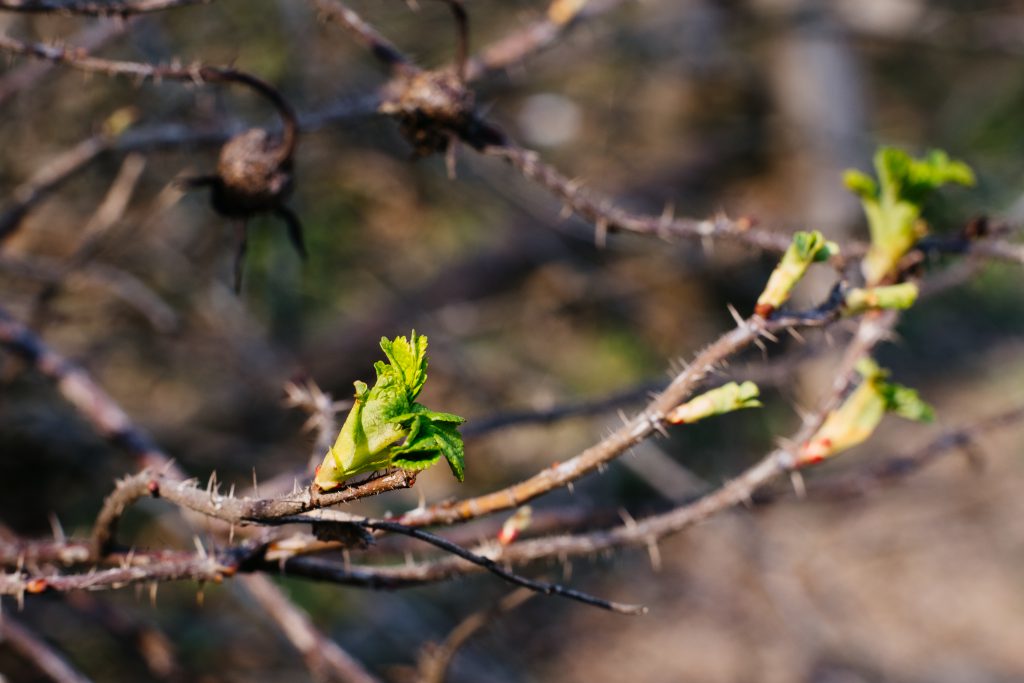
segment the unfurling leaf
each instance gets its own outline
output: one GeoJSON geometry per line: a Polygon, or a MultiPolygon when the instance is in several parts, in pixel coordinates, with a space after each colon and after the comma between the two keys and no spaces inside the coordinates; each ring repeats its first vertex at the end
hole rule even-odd
{"type": "Polygon", "coordinates": [[[924,202],[933,191],[948,183],[970,186],[975,182],[974,174],[965,163],[950,159],[944,151],[932,150],[922,159],[913,159],[904,151],[889,147],[882,147],[875,153],[874,161],[878,182],[858,170],[848,170],[844,176],[844,182],[849,189],[860,197],[868,220],[872,243],[862,265],[862,271],[868,286],[878,284],[895,269],[900,260],[927,230],[920,217],[924,202]]]}
{"type": "Polygon", "coordinates": [[[811,263],[826,260],[838,252],[837,244],[827,241],[819,231],[807,232],[799,231],[794,234],[790,245],[772,273],[764,290],[758,299],[755,312],[763,317],[767,317],[787,301],[792,290],[803,276],[811,263]]]}
{"type": "Polygon", "coordinates": [[[897,285],[850,289],[845,295],[843,305],[843,314],[848,315],[855,315],[871,310],[903,310],[911,307],[915,302],[919,293],[919,287],[914,283],[902,283],[897,285]]]}
{"type": "Polygon", "coordinates": [[[747,408],[759,407],[763,405],[757,400],[759,396],[759,389],[756,384],[750,381],[739,384],[732,382],[708,391],[675,408],[666,415],[666,421],[672,424],[692,423],[709,417],[747,408]]]}
{"type": "Polygon", "coordinates": [[[444,457],[458,480],[464,479],[464,458],[463,441],[457,427],[465,420],[460,416],[433,411],[415,401],[426,381],[427,360],[426,356],[427,338],[413,331],[409,338],[382,339],[380,345],[389,361],[374,364],[377,377],[372,389],[362,382],[355,382],[355,401],[336,440],[317,469],[315,483],[322,491],[331,490],[352,476],[393,466],[416,470],[425,469],[444,457]]]}
{"type": "Polygon", "coordinates": [[[886,412],[892,412],[908,419],[928,422],[935,418],[931,407],[920,398],[915,390],[886,381],[888,372],[880,368],[870,358],[864,358],[857,368],[863,378],[861,384],[850,394],[839,408],[830,413],[817,433],[800,448],[797,462],[798,466],[813,464],[859,444],[868,439],[875,430],[886,412]]]}

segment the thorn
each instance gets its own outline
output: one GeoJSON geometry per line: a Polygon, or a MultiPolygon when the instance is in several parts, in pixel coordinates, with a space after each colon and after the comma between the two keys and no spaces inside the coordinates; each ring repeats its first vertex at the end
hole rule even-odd
{"type": "Polygon", "coordinates": [[[574,483],[570,481],[571,482],[567,482],[566,487],[570,495],[574,495],[574,483]]]}
{"type": "Polygon", "coordinates": [[[62,545],[66,543],[66,536],[62,526],[55,512],[50,512],[49,519],[55,542],[58,544],[62,545]]]}
{"type": "Polygon", "coordinates": [[[214,495],[214,486],[217,480],[216,470],[213,470],[208,480],[206,491],[212,502],[214,495]]]}
{"type": "Polygon", "coordinates": [[[816,418],[815,413],[795,403],[793,407],[794,410],[800,418],[803,425],[806,426],[812,423],[816,418]]]}
{"type": "Polygon", "coordinates": [[[562,572],[562,578],[563,582],[568,582],[571,580],[573,572],[573,567],[572,562],[564,554],[561,558],[562,572]]]}
{"type": "Polygon", "coordinates": [[[657,231],[658,236],[665,241],[669,241],[670,234],[669,229],[674,219],[675,206],[673,202],[669,201],[665,205],[658,224],[657,231]]]}
{"type": "Polygon", "coordinates": [[[595,244],[598,249],[605,249],[607,245],[608,225],[608,221],[603,217],[599,217],[595,224],[595,244]]]}
{"type": "Polygon", "coordinates": [[[297,478],[293,478],[293,489],[292,493],[293,495],[298,493],[299,489],[297,478]]]}
{"type": "Polygon", "coordinates": [[[568,203],[564,203],[561,208],[558,216],[560,221],[565,221],[572,217],[574,210],[572,206],[568,203]]]}
{"type": "Polygon", "coordinates": [[[235,494],[235,485],[236,484],[232,483],[229,490],[228,497],[229,499],[233,499],[235,494]]]}
{"type": "Polygon", "coordinates": [[[448,179],[454,182],[457,178],[457,155],[458,140],[453,135],[449,140],[445,153],[445,162],[448,179]]]}
{"type": "Polygon", "coordinates": [[[647,546],[650,561],[653,572],[660,572],[662,567],[662,560],[659,548],[657,544],[657,539],[653,536],[648,539],[647,546]]]}
{"type": "Polygon", "coordinates": [[[346,572],[351,572],[351,557],[350,552],[348,548],[343,548],[342,553],[343,567],[346,572]]]}
{"type": "Polygon", "coordinates": [[[234,536],[235,530],[235,526],[234,522],[232,522],[229,527],[229,545],[233,543],[234,536]]]}
{"type": "Polygon", "coordinates": [[[149,590],[149,597],[152,608],[156,608],[157,604],[158,582],[154,581],[150,583],[149,590]]]}
{"type": "Polygon", "coordinates": [[[775,334],[766,329],[760,329],[759,334],[770,341],[774,343],[779,343],[779,338],[775,334]]]}
{"type": "Polygon", "coordinates": [[[257,478],[255,466],[253,466],[252,473],[253,488],[254,492],[254,497],[258,499],[260,498],[259,493],[257,478]]]}
{"type": "Polygon", "coordinates": [[[802,345],[806,345],[806,338],[801,334],[793,327],[787,327],[786,332],[795,340],[802,345]]]}
{"type": "Polygon", "coordinates": [[[193,536],[193,541],[196,548],[197,552],[202,559],[208,559],[208,555],[206,550],[203,545],[201,540],[198,535],[193,536]]]}
{"type": "Polygon", "coordinates": [[[743,329],[747,327],[748,323],[742,317],[736,309],[732,304],[727,304],[727,309],[736,324],[738,328],[743,329]]]}
{"type": "Polygon", "coordinates": [[[792,470],[790,473],[790,481],[797,499],[801,501],[806,499],[807,491],[805,481],[801,473],[797,470],[792,470]]]}
{"type": "Polygon", "coordinates": [[[619,507],[618,512],[620,518],[623,522],[625,527],[628,529],[634,529],[637,525],[635,518],[623,507],[619,507]]]}
{"type": "Polygon", "coordinates": [[[768,354],[767,347],[762,340],[758,338],[753,341],[754,345],[762,352],[762,356],[763,360],[767,361],[767,356],[768,354]]]}

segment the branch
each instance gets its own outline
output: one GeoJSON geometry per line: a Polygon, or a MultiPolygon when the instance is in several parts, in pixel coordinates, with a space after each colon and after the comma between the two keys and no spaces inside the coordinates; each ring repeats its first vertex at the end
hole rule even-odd
{"type": "Polygon", "coordinates": [[[88,420],[103,438],[126,449],[144,465],[166,465],[168,459],[145,432],[136,426],[116,402],[82,369],[49,347],[29,329],[0,307],[0,347],[21,358],[43,376],[51,380],[62,395],[79,413],[88,420]]]}
{"type": "Polygon", "coordinates": [[[266,523],[323,507],[343,504],[389,491],[412,486],[416,477],[415,473],[399,470],[327,493],[316,492],[312,486],[300,492],[276,498],[236,497],[232,495],[221,495],[215,485],[216,475],[212,476],[206,488],[200,488],[194,480],[184,480],[148,469],[119,481],[114,490],[106,499],[94,525],[91,544],[94,557],[102,557],[112,546],[118,524],[126,509],[137,501],[148,497],[161,498],[178,506],[230,524],[266,523]]]}
{"type": "Polygon", "coordinates": [[[463,619],[440,644],[428,643],[419,654],[417,667],[418,683],[444,683],[452,659],[468,639],[499,616],[518,607],[536,594],[524,589],[518,589],[503,598],[495,605],[488,609],[476,612],[463,619]]]}
{"type": "Polygon", "coordinates": [[[328,672],[334,672],[331,678],[349,683],[377,683],[376,679],[356,660],[332,640],[324,636],[315,628],[308,614],[292,602],[265,575],[254,574],[239,577],[247,591],[265,611],[276,621],[286,636],[302,655],[315,680],[324,680],[328,672]]]}
{"type": "Polygon", "coordinates": [[[7,11],[25,13],[53,13],[65,15],[79,15],[101,17],[119,16],[124,17],[140,14],[151,13],[198,4],[209,4],[213,0],[127,0],[104,2],[95,2],[88,0],[0,0],[0,11],[7,11]]]}
{"type": "Polygon", "coordinates": [[[385,65],[397,73],[410,68],[414,68],[411,60],[371,25],[366,22],[356,13],[341,3],[334,0],[312,0],[312,4],[324,18],[337,24],[350,33],[360,44],[385,65]]]}
{"type": "Polygon", "coordinates": [[[763,338],[774,339],[773,332],[791,328],[824,326],[838,318],[841,297],[834,297],[823,306],[803,314],[781,316],[769,321],[756,315],[739,322],[737,327],[722,336],[699,354],[696,359],[675,377],[664,391],[635,416],[606,438],[570,459],[543,471],[526,480],[494,492],[473,498],[417,509],[406,513],[398,518],[402,523],[413,526],[425,526],[460,522],[516,507],[549,491],[566,485],[615,458],[653,434],[666,430],[666,414],[685,401],[709,374],[731,356],[763,338]]]}
{"type": "Polygon", "coordinates": [[[38,594],[50,591],[57,592],[105,590],[119,589],[130,585],[159,582],[187,580],[220,582],[224,577],[233,575],[237,569],[235,565],[206,554],[185,555],[178,553],[169,558],[163,558],[150,564],[107,569],[78,574],[54,575],[0,574],[0,595],[11,595],[23,599],[25,594],[38,594]]]}
{"type": "Polygon", "coordinates": [[[543,18],[494,42],[469,59],[466,68],[466,81],[475,81],[524,61],[531,56],[553,45],[570,30],[586,19],[610,12],[624,4],[625,0],[553,0],[543,18]]]}
{"type": "Polygon", "coordinates": [[[24,658],[32,662],[55,683],[89,683],[90,679],[74,668],[63,655],[42,639],[8,615],[4,615],[0,623],[0,644],[7,644],[24,658]]]}

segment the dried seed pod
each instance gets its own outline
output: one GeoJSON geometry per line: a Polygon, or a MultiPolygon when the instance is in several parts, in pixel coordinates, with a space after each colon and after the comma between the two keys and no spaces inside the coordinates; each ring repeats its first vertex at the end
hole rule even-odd
{"type": "Polygon", "coordinates": [[[475,96],[466,85],[466,77],[469,43],[468,17],[460,0],[443,0],[450,8],[457,24],[458,38],[454,68],[423,71],[404,63],[396,63],[396,75],[379,108],[380,112],[395,117],[399,122],[401,131],[413,147],[415,157],[424,157],[436,152],[447,152],[454,140],[461,139],[478,148],[493,144],[503,144],[504,136],[497,130],[481,121],[475,114],[475,96]]]}
{"type": "Polygon", "coordinates": [[[206,82],[234,82],[247,86],[272,103],[282,118],[283,130],[280,137],[262,128],[249,129],[231,138],[221,149],[215,174],[187,180],[190,187],[211,187],[211,205],[219,214],[239,221],[234,278],[235,290],[240,290],[243,259],[247,249],[247,220],[256,213],[273,213],[285,222],[290,241],[304,260],[307,254],[298,217],[284,204],[293,189],[293,158],[297,142],[297,121],[294,111],[277,90],[259,78],[236,70],[206,67],[199,70],[199,76],[206,82]]]}

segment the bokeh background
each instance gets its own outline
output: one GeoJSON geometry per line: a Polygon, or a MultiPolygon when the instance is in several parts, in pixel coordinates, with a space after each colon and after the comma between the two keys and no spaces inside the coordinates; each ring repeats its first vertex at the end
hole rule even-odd
{"type": "MultiPolygon", "coordinates": [[[[304,222],[311,259],[303,266],[274,218],[254,219],[242,293],[231,291],[232,227],[212,212],[204,195],[178,190],[174,178],[214,167],[217,145],[191,144],[106,154],[46,197],[0,247],[0,301],[91,372],[188,472],[240,485],[294,471],[316,456],[302,413],[281,404],[286,380],[309,377],[340,400],[351,396],[351,381],[370,378],[378,338],[417,330],[431,337],[431,368],[424,403],[467,416],[467,481],[459,486],[443,466],[424,474],[413,489],[364,505],[375,513],[495,489],[572,455],[604,435],[675,367],[732,325],[726,305],[749,312],[773,261],[746,248],[613,235],[598,249],[592,225],[560,215],[560,204],[499,161],[460,150],[455,180],[439,156],[415,161],[393,122],[367,113],[362,98],[387,78],[383,69],[340,28],[319,22],[309,4],[285,0],[220,0],[124,22],[0,13],[0,30],[23,39],[96,43],[96,54],[150,62],[232,63],[274,82],[301,112],[335,114],[300,140],[294,208],[304,222]],[[139,174],[121,219],[86,243],[81,231],[120,172],[139,174]],[[611,398],[613,407],[559,420],[473,430],[495,417],[611,398]],[[41,306],[42,272],[71,264],[64,285],[41,306]],[[127,296],[101,274],[131,277],[127,296]]],[[[627,1],[578,25],[550,48],[477,84],[478,102],[492,120],[567,174],[641,212],[754,217],[771,230],[819,229],[839,240],[866,236],[859,205],[841,186],[843,168],[867,168],[877,144],[944,149],[975,167],[978,187],[942,192],[928,207],[936,233],[956,233],[972,215],[1024,218],[1024,3],[1004,1],[627,1]]],[[[861,496],[799,501],[782,487],[774,503],[725,514],[660,545],[661,567],[636,550],[531,571],[611,598],[653,607],[643,619],[613,615],[542,596],[494,620],[459,652],[450,671],[452,681],[991,682],[1024,679],[1024,429],[980,435],[980,469],[956,453],[921,472],[861,496]]],[[[207,587],[200,607],[194,585],[164,586],[155,607],[134,592],[31,599],[20,617],[96,680],[266,681],[308,679],[302,660],[237,585],[207,587]]],[[[916,448],[944,427],[965,424],[1024,400],[1024,301],[1020,266],[943,261],[926,264],[930,272],[968,277],[908,312],[880,360],[937,407],[937,427],[888,419],[874,439],[824,469],[843,470],[916,448]]],[[[756,350],[732,366],[761,382],[766,406],[651,440],[605,470],[536,503],[536,514],[563,515],[576,529],[665,508],[727,479],[797,427],[799,410],[824,394],[837,355],[823,335],[813,334],[805,348],[788,339],[765,361],[756,350]]],[[[0,211],[16,198],[16,187],[128,106],[134,122],[124,136],[170,124],[195,131],[272,122],[272,111],[243,90],[117,81],[16,59],[0,65],[0,211]]],[[[132,459],[97,438],[48,385],[13,359],[0,356],[0,521],[18,535],[49,536],[54,514],[69,534],[85,534],[114,478],[133,469],[132,459]]],[[[326,633],[386,680],[408,680],[419,650],[509,591],[492,576],[388,594],[284,580],[287,591],[326,633]]],[[[353,0],[352,6],[424,66],[444,65],[454,53],[454,26],[442,3],[353,0]]],[[[476,48],[541,18],[548,3],[538,0],[466,0],[476,48]]],[[[144,547],[174,543],[172,511],[154,503],[132,513],[122,537],[144,547]]],[[[43,680],[0,642],[0,671],[10,681],[43,680]]],[[[833,278],[825,268],[800,288],[804,304],[823,298],[833,278]]],[[[461,537],[493,535],[483,523],[461,537]]]]}

